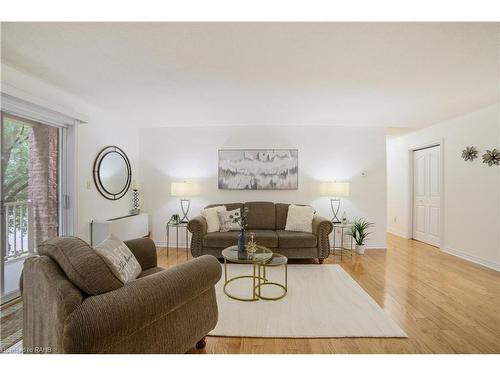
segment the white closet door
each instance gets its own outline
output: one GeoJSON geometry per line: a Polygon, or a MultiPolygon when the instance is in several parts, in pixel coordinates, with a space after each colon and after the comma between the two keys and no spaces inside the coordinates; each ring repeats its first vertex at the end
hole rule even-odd
{"type": "Polygon", "coordinates": [[[436,246],[440,245],[440,210],[441,188],[441,178],[440,147],[436,146],[430,148],[414,151],[413,164],[413,238],[420,241],[436,246]]]}

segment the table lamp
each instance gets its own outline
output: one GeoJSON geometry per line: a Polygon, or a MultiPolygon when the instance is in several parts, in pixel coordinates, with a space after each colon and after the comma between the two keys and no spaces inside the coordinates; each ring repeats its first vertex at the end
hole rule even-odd
{"type": "Polygon", "coordinates": [[[326,186],[326,195],[331,197],[330,202],[333,215],[332,222],[337,224],[342,222],[338,217],[338,213],[340,208],[340,197],[345,197],[349,196],[349,182],[328,182],[326,186]]]}
{"type": "Polygon", "coordinates": [[[181,219],[181,223],[186,223],[189,221],[188,214],[190,206],[190,201],[189,197],[194,195],[194,187],[192,183],[186,182],[171,182],[171,195],[173,196],[180,197],[180,203],[183,216],[181,219]]]}

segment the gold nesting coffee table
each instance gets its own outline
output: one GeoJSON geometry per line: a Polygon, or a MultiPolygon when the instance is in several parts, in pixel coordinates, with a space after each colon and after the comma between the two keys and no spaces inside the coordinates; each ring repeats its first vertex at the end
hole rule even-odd
{"type": "Polygon", "coordinates": [[[254,253],[238,253],[238,246],[232,246],[227,248],[222,251],[222,255],[224,259],[224,292],[228,297],[236,300],[249,302],[261,299],[270,300],[275,300],[283,298],[287,292],[287,257],[274,253],[269,249],[263,246],[257,245],[257,251],[254,253]],[[246,298],[234,295],[227,291],[227,286],[233,281],[244,278],[248,278],[252,279],[252,298],[246,298]],[[231,278],[228,278],[227,265],[228,261],[233,263],[248,264],[252,264],[253,268],[253,275],[244,275],[231,278]],[[285,265],[285,285],[273,282],[266,279],[266,267],[275,267],[276,266],[285,265]],[[275,285],[281,287],[284,292],[278,297],[264,297],[261,290],[263,285],[275,285]]]}
{"type": "Polygon", "coordinates": [[[272,258],[267,261],[258,264],[258,276],[259,284],[255,287],[258,291],[256,294],[258,298],[265,300],[278,300],[283,298],[287,293],[288,288],[287,281],[287,264],[288,258],[282,254],[273,253],[272,258]],[[277,282],[272,282],[267,279],[266,270],[267,267],[278,267],[280,266],[284,266],[284,285],[277,282]],[[283,290],[282,294],[276,297],[271,297],[263,295],[261,290],[263,285],[273,285],[278,287],[283,290]],[[263,279],[263,282],[259,281],[263,279]]]}

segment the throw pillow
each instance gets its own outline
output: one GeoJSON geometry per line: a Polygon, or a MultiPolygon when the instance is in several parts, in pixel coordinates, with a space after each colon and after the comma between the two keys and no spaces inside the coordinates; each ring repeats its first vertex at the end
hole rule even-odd
{"type": "Polygon", "coordinates": [[[229,211],[224,211],[218,212],[219,219],[220,223],[220,231],[223,232],[233,231],[240,230],[241,228],[240,223],[236,222],[233,221],[241,216],[241,212],[240,208],[237,209],[229,211]]]}
{"type": "Polygon", "coordinates": [[[287,231],[296,231],[312,233],[312,224],[314,213],[314,209],[309,206],[300,206],[291,204],[288,209],[287,219],[285,229],[287,231]]]}
{"type": "Polygon", "coordinates": [[[213,207],[204,209],[201,211],[201,215],[206,219],[207,223],[207,231],[208,233],[217,232],[220,230],[220,223],[218,215],[218,212],[226,211],[226,207],[224,206],[217,206],[213,207]]]}
{"type": "Polygon", "coordinates": [[[118,238],[112,234],[111,234],[101,243],[93,248],[103,259],[108,266],[118,279],[125,283],[135,280],[142,271],[141,267],[137,260],[128,247],[118,238]]]}

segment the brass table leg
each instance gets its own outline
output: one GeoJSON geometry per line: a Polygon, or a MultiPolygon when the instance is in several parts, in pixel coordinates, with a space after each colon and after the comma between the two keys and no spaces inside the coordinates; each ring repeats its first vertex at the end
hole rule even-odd
{"type": "Polygon", "coordinates": [[[256,289],[259,287],[260,282],[262,278],[261,276],[257,274],[258,270],[256,267],[259,265],[255,263],[253,265],[253,271],[252,275],[247,275],[237,276],[232,278],[228,278],[227,269],[227,261],[224,257],[224,286],[223,290],[226,296],[235,300],[247,302],[251,302],[259,300],[256,289]],[[252,287],[253,285],[252,293],[252,298],[243,298],[230,294],[227,290],[227,286],[232,282],[239,279],[243,279],[244,278],[252,278],[252,287]]]}
{"type": "Polygon", "coordinates": [[[286,296],[288,287],[287,282],[287,263],[284,264],[285,267],[284,272],[285,281],[283,285],[277,282],[271,282],[267,280],[266,275],[266,265],[263,263],[258,266],[262,268],[262,272],[263,276],[261,278],[259,274],[259,283],[254,290],[258,289],[258,293],[256,293],[257,298],[264,300],[279,300],[286,296]],[[276,297],[266,297],[262,295],[261,290],[261,285],[272,285],[282,288],[283,292],[280,296],[276,297]],[[263,282],[260,281],[263,280],[263,282]]]}
{"type": "Polygon", "coordinates": [[[227,273],[227,261],[224,257],[224,271],[225,283],[226,285],[228,280],[227,273]]]}
{"type": "MultiPolygon", "coordinates": [[[[253,279],[252,277],[253,285],[253,299],[255,299],[256,295],[255,289],[256,283],[256,265],[257,264],[253,263],[253,279]]],[[[260,286],[260,281],[259,284],[260,286]]]]}
{"type": "Polygon", "coordinates": [[[287,262],[285,265],[285,287],[286,293],[288,289],[287,284],[287,262]]]}

